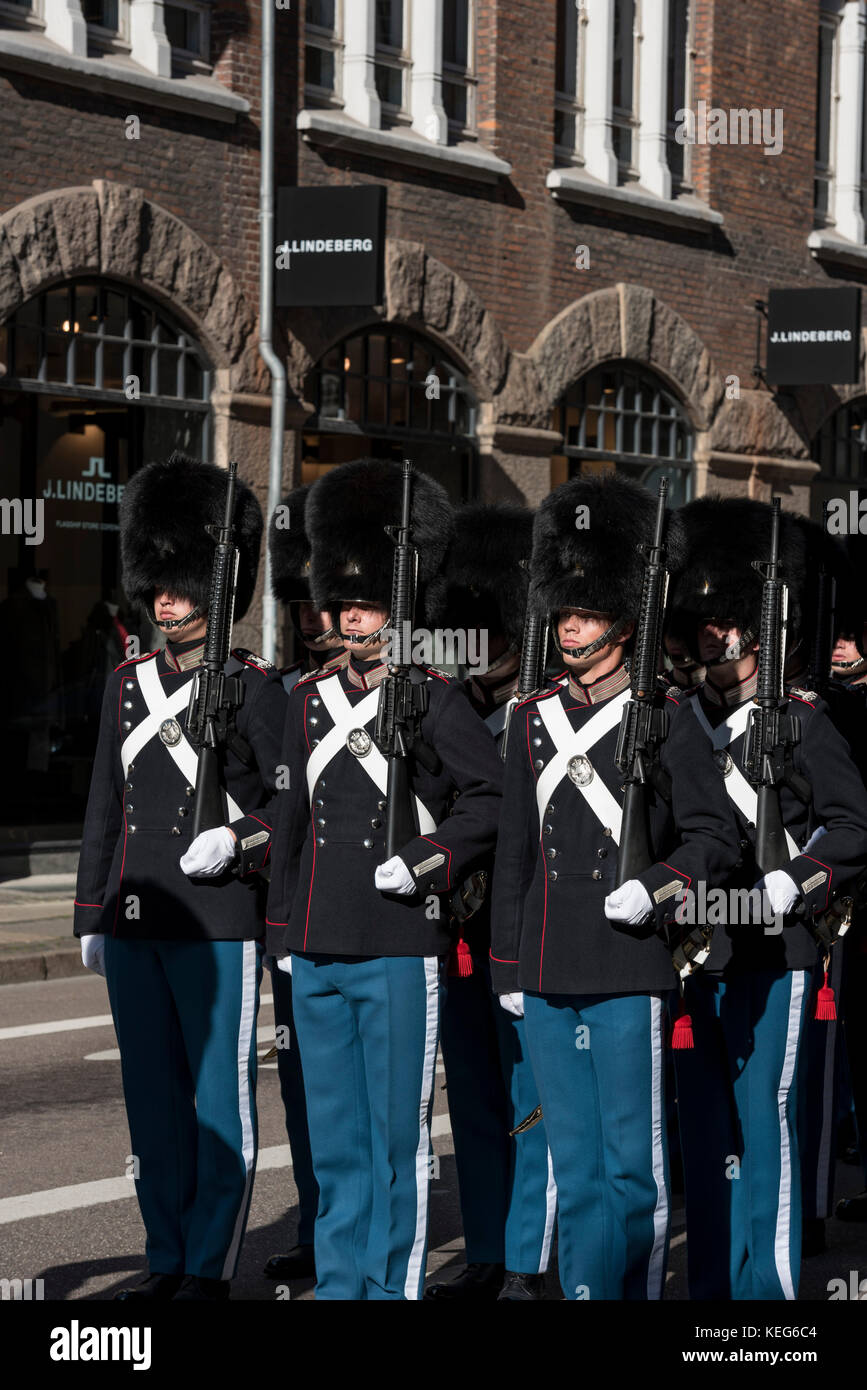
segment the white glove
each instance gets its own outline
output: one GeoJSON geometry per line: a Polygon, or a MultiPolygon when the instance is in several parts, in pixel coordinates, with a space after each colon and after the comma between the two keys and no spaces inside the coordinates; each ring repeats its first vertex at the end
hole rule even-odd
{"type": "Polygon", "coordinates": [[[406,895],[413,894],[416,890],[415,882],[409,870],[402,859],[398,856],[395,856],[376,868],[374,878],[375,887],[382,891],[406,895]]]}
{"type": "Polygon", "coordinates": [[[216,877],[232,864],[237,855],[237,844],[235,834],[226,825],[202,831],[194,840],[180,860],[180,867],[187,876],[216,877]]]}
{"type": "Polygon", "coordinates": [[[513,992],[499,995],[499,1001],[501,1006],[508,1012],[517,1018],[523,1018],[524,1014],[523,992],[513,992]]]}
{"type": "Polygon", "coordinates": [[[781,868],[770,872],[757,882],[756,888],[766,893],[773,914],[785,916],[793,909],[800,897],[800,890],[786,871],[781,868]]]}
{"type": "Polygon", "coordinates": [[[632,926],[640,925],[654,909],[649,893],[642,883],[636,879],[630,879],[605,897],[604,910],[607,919],[616,922],[624,922],[632,926]]]}
{"type": "Polygon", "coordinates": [[[82,935],[81,940],[81,956],[84,967],[105,978],[105,962],[104,958],[105,946],[105,935],[100,933],[82,935]]]}
{"type": "Polygon", "coordinates": [[[292,974],[292,960],[291,955],[287,954],[287,955],[277,958],[276,962],[278,970],[291,976],[292,974]]]}

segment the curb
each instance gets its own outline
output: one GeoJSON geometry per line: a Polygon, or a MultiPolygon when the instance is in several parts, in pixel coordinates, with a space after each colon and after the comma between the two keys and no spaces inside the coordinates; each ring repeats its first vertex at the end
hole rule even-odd
{"type": "Polygon", "coordinates": [[[15,984],[65,978],[88,973],[82,963],[80,949],[77,945],[74,949],[62,949],[37,953],[0,955],[0,985],[15,984]]]}

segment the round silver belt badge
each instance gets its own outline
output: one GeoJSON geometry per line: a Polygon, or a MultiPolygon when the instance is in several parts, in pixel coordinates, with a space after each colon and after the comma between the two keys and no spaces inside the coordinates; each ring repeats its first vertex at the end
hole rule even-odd
{"type": "Polygon", "coordinates": [[[724,776],[728,776],[732,772],[733,761],[729,753],[724,749],[719,749],[714,752],[714,759],[718,767],[724,776]]]}
{"type": "Polygon", "coordinates": [[[585,786],[594,778],[594,770],[589,759],[583,755],[577,755],[568,760],[567,771],[569,777],[576,786],[585,786]]]}
{"type": "Polygon", "coordinates": [[[174,746],[180,742],[182,735],[181,728],[179,724],[173,717],[162,722],[159,729],[159,736],[162,742],[169,747],[174,746]]]}
{"type": "Polygon", "coordinates": [[[371,746],[371,739],[369,734],[363,728],[357,728],[350,731],[346,740],[347,746],[352,753],[357,757],[364,757],[369,753],[371,746]]]}

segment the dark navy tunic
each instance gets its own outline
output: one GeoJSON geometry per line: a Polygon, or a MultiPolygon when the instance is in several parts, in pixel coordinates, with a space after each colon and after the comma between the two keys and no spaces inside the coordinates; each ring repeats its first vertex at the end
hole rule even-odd
{"type": "MultiPolygon", "coordinates": [[[[793,751],[793,766],[809,783],[812,797],[806,805],[784,784],[779,792],[783,823],[794,844],[795,856],[783,867],[800,889],[807,914],[822,912],[867,863],[867,792],[846,740],[831,719],[828,705],[814,692],[788,686],[788,711],[800,719],[800,740],[793,751]],[[799,853],[819,825],[828,831],[808,853],[799,853]]],[[[792,913],[781,933],[765,932],[760,925],[716,926],[705,971],[729,974],[745,971],[813,968],[818,950],[801,914],[792,913]]],[[[755,707],[756,675],[725,692],[706,681],[698,690],[699,707],[711,729],[721,729],[724,721],[740,731],[723,745],[739,774],[744,774],[747,711],[755,707]]],[[[752,889],[760,877],[754,861],[755,821],[734,802],[742,848],[742,864],[731,885],[752,889]]],[[[717,770],[729,792],[733,776],[717,770]]]]}
{"type": "Polygon", "coordinates": [[[286,697],[277,670],[255,655],[237,648],[225,667],[227,674],[240,674],[246,695],[236,717],[237,734],[246,742],[228,750],[225,763],[226,819],[238,836],[238,866],[213,880],[189,879],[178,864],[191,842],[192,805],[197,757],[185,735],[187,707],[196,669],[182,664],[202,643],[169,644],[166,649],[122,664],[107,682],[81,847],[75,905],[74,934],[104,933],[137,938],[239,940],[259,939],[264,933],[264,892],[257,872],[269,861],[271,838],[267,807],[276,789],[286,697]],[[161,727],[170,742],[160,738],[161,727]]]}
{"type": "MultiPolygon", "coordinates": [[[[517,707],[510,728],[500,832],[496,853],[492,913],[492,976],[497,993],[521,989],[548,994],[620,994],[669,990],[677,982],[669,951],[656,934],[642,941],[614,929],[603,913],[604,898],[616,887],[617,838],[609,811],[621,808],[621,777],[614,760],[622,707],[629,696],[629,674],[622,668],[586,687],[570,681],[517,707]],[[608,728],[586,749],[594,778],[601,781],[601,819],[566,771],[556,777],[558,744],[547,726],[554,721],[544,706],[555,705],[556,723],[576,734],[601,716],[608,728]]],[[[689,709],[689,695],[673,687],[659,697],[669,712],[670,726],[660,759],[672,782],[672,805],[654,794],[650,815],[652,842],[659,861],[638,876],[653,901],[657,928],[672,923],[681,890],[693,888],[699,879],[717,885],[728,877],[738,859],[737,829],[713,761],[710,743],[689,709]]],[[[575,769],[585,778],[590,768],[575,769]]]]}
{"type": "Polygon", "coordinates": [[[419,674],[429,690],[429,708],[421,723],[421,736],[440,758],[442,770],[434,774],[415,763],[412,780],[421,833],[398,852],[414,877],[418,893],[405,897],[383,894],[374,886],[374,870],[386,860],[384,761],[373,740],[380,684],[388,669],[381,663],[360,661],[355,657],[296,683],[289,696],[281,761],[292,768],[292,784],[277,797],[268,912],[268,950],[278,956],[288,951],[377,956],[428,956],[446,953],[451,943],[447,910],[438,897],[453,890],[493,847],[497,834],[502,768],[493,738],[474,713],[460,684],[429,668],[419,674]]]}

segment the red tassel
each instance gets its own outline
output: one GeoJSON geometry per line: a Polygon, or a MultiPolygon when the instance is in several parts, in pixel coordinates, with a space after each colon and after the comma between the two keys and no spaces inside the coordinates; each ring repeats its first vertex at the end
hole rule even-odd
{"type": "Polygon", "coordinates": [[[468,944],[461,937],[451,952],[448,971],[449,976],[469,977],[473,972],[473,964],[471,950],[468,944]]]}
{"type": "Polygon", "coordinates": [[[693,1049],[695,1045],[691,1017],[685,1010],[680,1015],[675,1022],[673,1030],[671,1043],[672,1049],[693,1049]]]}
{"type": "Polygon", "coordinates": [[[818,992],[814,1017],[816,1020],[829,1022],[837,1020],[837,1014],[834,991],[828,982],[828,974],[827,969],[824,973],[824,983],[818,992]]]}

